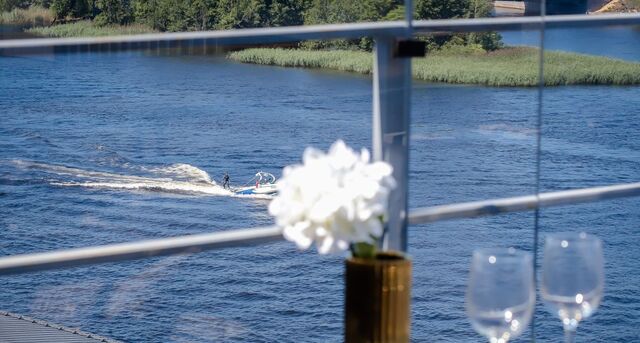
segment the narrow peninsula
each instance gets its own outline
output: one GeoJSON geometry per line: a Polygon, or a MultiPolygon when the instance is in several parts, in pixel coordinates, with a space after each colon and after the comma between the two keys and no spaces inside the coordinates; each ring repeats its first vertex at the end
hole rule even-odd
{"type": "MultiPolygon", "coordinates": [[[[530,47],[506,47],[491,51],[485,51],[480,48],[455,47],[450,49],[443,49],[430,53],[424,58],[414,58],[413,63],[413,75],[415,79],[430,82],[440,82],[458,84],[476,84],[489,86],[518,87],[538,86],[539,82],[538,66],[539,49],[530,47]]],[[[546,86],[577,85],[640,85],[640,63],[636,63],[604,57],[555,51],[544,51],[544,80],[546,86]]],[[[318,68],[365,74],[371,74],[373,69],[371,52],[341,50],[323,51],[298,49],[254,48],[229,53],[227,57],[238,62],[289,67],[318,68]]]]}

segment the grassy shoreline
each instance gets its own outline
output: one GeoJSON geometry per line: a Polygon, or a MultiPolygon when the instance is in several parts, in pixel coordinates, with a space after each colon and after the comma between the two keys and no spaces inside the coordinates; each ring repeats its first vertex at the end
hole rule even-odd
{"type": "MultiPolygon", "coordinates": [[[[509,47],[491,52],[487,52],[470,49],[454,49],[429,54],[426,58],[413,59],[413,75],[415,79],[431,82],[440,82],[458,84],[477,84],[491,86],[512,86],[529,87],[538,85],[538,49],[527,47],[509,47]]],[[[549,86],[572,85],[640,85],[640,63],[636,63],[602,57],[553,51],[545,51],[545,84],[549,86]]],[[[370,53],[358,51],[316,51],[289,49],[258,48],[260,49],[248,49],[230,53],[227,57],[238,62],[289,67],[318,68],[365,74],[372,74],[372,57],[370,53]]]]}
{"type": "Polygon", "coordinates": [[[44,27],[34,27],[24,31],[28,33],[40,36],[57,38],[74,37],[91,37],[115,35],[126,35],[147,33],[158,32],[148,27],[140,24],[124,25],[119,25],[97,26],[92,22],[87,20],[85,21],[81,21],[44,27]]]}
{"type": "Polygon", "coordinates": [[[51,26],[55,17],[51,10],[38,6],[32,6],[31,8],[25,9],[16,8],[8,12],[0,12],[0,26],[12,26],[21,29],[25,29],[38,26],[51,26]]]}

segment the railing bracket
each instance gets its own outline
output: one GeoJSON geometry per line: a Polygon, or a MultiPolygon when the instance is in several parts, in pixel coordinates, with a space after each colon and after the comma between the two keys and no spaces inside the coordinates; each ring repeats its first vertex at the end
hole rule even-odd
{"type": "Polygon", "coordinates": [[[393,57],[400,58],[425,57],[426,53],[426,42],[418,40],[401,40],[397,42],[395,53],[393,57]]]}

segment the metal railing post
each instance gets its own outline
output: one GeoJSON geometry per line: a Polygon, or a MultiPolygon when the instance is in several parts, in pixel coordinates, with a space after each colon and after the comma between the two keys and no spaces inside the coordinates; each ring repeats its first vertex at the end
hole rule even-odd
{"type": "Polygon", "coordinates": [[[388,225],[383,243],[383,249],[390,250],[407,251],[407,214],[409,138],[410,108],[411,73],[411,58],[398,58],[394,56],[397,39],[393,37],[379,37],[375,37],[373,79],[373,156],[375,160],[383,160],[391,164],[393,168],[393,175],[397,182],[397,186],[392,192],[390,196],[388,225]]]}
{"type": "Polygon", "coordinates": [[[409,29],[411,29],[413,25],[413,8],[414,8],[413,4],[413,0],[406,0],[404,1],[405,9],[405,18],[406,24],[409,29]]]}

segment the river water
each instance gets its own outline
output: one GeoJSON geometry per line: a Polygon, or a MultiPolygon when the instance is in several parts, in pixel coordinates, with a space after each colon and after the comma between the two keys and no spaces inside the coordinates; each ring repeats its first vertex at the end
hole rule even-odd
{"type": "MultiPolygon", "coordinates": [[[[228,170],[233,186],[245,183],[259,169],[279,175],[284,166],[298,162],[305,146],[327,147],[339,137],[356,148],[371,145],[371,79],[365,76],[321,71],[245,65],[210,56],[165,56],[148,52],[127,52],[0,58],[0,109],[0,254],[5,255],[268,225],[273,223],[267,212],[268,199],[231,196],[215,183],[228,170]]],[[[126,341],[142,342],[338,342],[342,336],[343,257],[297,251],[292,243],[283,242],[270,245],[3,277],[0,308],[126,341]]],[[[537,89],[442,85],[415,82],[413,94],[410,207],[530,194],[535,190],[535,174],[537,89]]],[[[544,90],[541,189],[545,191],[637,181],[640,174],[640,87],[553,87],[544,90]]],[[[464,294],[471,252],[477,247],[512,246],[530,251],[533,247],[534,221],[532,212],[485,218],[453,221],[410,227],[410,253],[414,262],[413,341],[476,342],[483,340],[471,328],[464,313],[464,294]]],[[[583,230],[604,238],[606,262],[606,294],[600,309],[579,328],[578,341],[611,342],[640,341],[640,273],[638,269],[640,230],[640,199],[620,200],[542,210],[540,233],[583,230]]],[[[595,47],[617,58],[640,60],[638,31],[623,30],[627,44],[619,45],[620,31],[601,29],[595,47]]],[[[538,303],[534,330],[539,341],[560,341],[562,325],[538,303]]],[[[578,43],[593,35],[593,31],[572,31],[548,36],[547,46],[589,52],[554,40],[578,43]]],[[[509,44],[535,44],[537,32],[504,34],[509,44]]]]}

